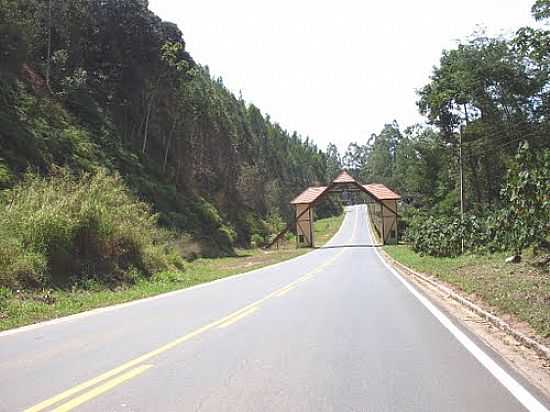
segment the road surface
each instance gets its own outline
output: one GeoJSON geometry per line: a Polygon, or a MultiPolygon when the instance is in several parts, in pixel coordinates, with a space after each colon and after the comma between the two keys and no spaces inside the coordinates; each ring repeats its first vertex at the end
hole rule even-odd
{"type": "Polygon", "coordinates": [[[348,208],[342,228],[327,246],[290,261],[250,273],[163,296],[0,335],[0,411],[31,410],[138,411],[500,411],[546,410],[548,403],[540,393],[507,367],[499,357],[475,338],[462,331],[417,291],[384,265],[376,253],[368,232],[364,205],[348,208]]]}

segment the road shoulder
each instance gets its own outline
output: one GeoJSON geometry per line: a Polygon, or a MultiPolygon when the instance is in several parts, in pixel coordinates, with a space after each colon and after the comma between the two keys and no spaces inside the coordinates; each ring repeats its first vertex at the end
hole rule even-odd
{"type": "Polygon", "coordinates": [[[410,270],[406,270],[404,266],[399,264],[384,251],[379,249],[379,256],[442,310],[448,314],[461,326],[476,337],[502,357],[510,367],[518,373],[548,398],[550,398],[550,360],[539,352],[529,347],[512,335],[498,328],[478,313],[474,312],[458,301],[451,298],[449,294],[442,291],[446,288],[440,288],[434,283],[423,281],[410,270]]]}

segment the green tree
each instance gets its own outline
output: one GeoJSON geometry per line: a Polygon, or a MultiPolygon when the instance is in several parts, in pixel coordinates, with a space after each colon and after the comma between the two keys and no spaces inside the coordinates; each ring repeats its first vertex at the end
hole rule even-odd
{"type": "Polygon", "coordinates": [[[505,185],[502,190],[504,204],[498,221],[499,233],[497,240],[501,240],[515,251],[516,255],[520,255],[522,250],[530,245],[547,243],[547,237],[550,232],[550,200],[547,196],[550,192],[550,149],[543,152],[532,152],[527,143],[522,143],[514,160],[510,165],[505,185]]]}

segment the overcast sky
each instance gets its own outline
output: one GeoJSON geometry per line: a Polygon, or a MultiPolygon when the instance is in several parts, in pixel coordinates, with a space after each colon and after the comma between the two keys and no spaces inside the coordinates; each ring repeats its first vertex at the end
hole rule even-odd
{"type": "Polygon", "coordinates": [[[335,142],[342,152],[350,141],[364,142],[371,133],[380,131],[384,124],[396,119],[402,127],[424,120],[417,112],[415,90],[427,83],[433,66],[438,63],[443,48],[451,48],[482,25],[490,35],[509,34],[524,25],[531,24],[530,8],[534,0],[463,0],[459,2],[446,0],[331,0],[279,0],[275,1],[243,0],[220,1],[206,0],[186,1],[150,0],[149,7],[164,20],[177,23],[183,33],[187,48],[196,61],[209,67],[213,75],[222,77],[226,86],[237,94],[241,91],[245,100],[254,104],[285,128],[310,137],[324,150],[329,142],[335,142]]]}

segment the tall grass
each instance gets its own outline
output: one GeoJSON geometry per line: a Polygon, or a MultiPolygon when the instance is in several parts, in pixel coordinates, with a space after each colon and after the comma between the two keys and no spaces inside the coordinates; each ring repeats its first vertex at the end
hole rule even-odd
{"type": "Polygon", "coordinates": [[[72,175],[64,169],[59,169],[53,176],[46,178],[28,173],[16,187],[0,192],[0,287],[13,288],[65,287],[92,280],[110,284],[127,283],[163,270],[177,270],[183,268],[183,261],[172,248],[168,247],[170,234],[157,227],[157,217],[151,211],[148,205],[134,197],[128,190],[119,176],[110,174],[103,170],[78,177],[72,175]]]}

